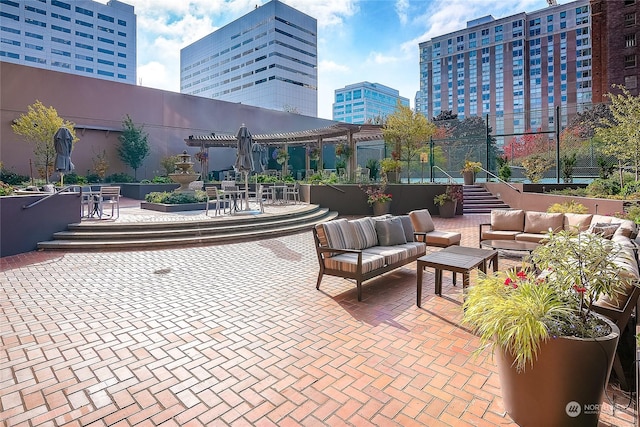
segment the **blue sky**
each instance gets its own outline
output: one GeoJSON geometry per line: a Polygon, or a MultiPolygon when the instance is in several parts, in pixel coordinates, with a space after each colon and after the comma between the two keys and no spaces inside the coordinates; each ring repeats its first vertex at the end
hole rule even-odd
{"type": "MultiPolygon", "coordinates": [[[[548,7],[546,0],[281,0],[285,3],[317,19],[318,23],[318,117],[331,119],[334,90],[350,84],[365,81],[382,84],[399,90],[401,96],[409,98],[413,108],[415,94],[419,87],[419,60],[418,43],[439,35],[465,28],[468,21],[488,14],[498,18],[521,12],[530,12],[548,7]]],[[[265,0],[121,0],[135,7],[138,25],[138,83],[144,86],[179,92],[179,55],[180,49],[249,12],[258,4],[265,4],[265,0]]],[[[561,5],[569,2],[560,0],[561,5]]],[[[108,0],[98,0],[104,4],[108,0]]]]}

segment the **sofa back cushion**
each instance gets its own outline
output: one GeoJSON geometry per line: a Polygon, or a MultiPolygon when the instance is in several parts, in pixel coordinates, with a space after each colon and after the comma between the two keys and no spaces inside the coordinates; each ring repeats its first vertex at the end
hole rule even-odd
{"type": "Polygon", "coordinates": [[[562,230],[564,226],[564,213],[551,213],[531,211],[525,212],[524,231],[526,233],[533,233],[544,234],[550,231],[557,232],[562,230]]]}
{"type": "Polygon", "coordinates": [[[377,221],[375,223],[379,246],[392,246],[406,243],[406,240],[401,220],[399,217],[394,217],[383,220],[377,221]]]}
{"type": "Polygon", "coordinates": [[[338,249],[355,249],[356,244],[356,240],[354,235],[353,228],[345,218],[329,221],[318,225],[316,229],[318,233],[318,237],[321,245],[325,247],[325,241],[327,247],[338,249]]]}
{"type": "Polygon", "coordinates": [[[572,232],[582,232],[587,231],[590,225],[593,215],[589,214],[565,213],[564,216],[564,230],[572,232]]]}
{"type": "Polygon", "coordinates": [[[413,242],[414,240],[414,229],[410,218],[409,215],[402,215],[398,217],[402,220],[401,221],[405,235],[406,242],[413,242]]]}
{"type": "Polygon", "coordinates": [[[415,210],[410,212],[409,215],[413,228],[417,232],[421,232],[426,233],[431,232],[435,230],[435,226],[432,219],[431,215],[427,209],[420,210],[415,210]]]}
{"type": "Polygon", "coordinates": [[[350,220],[349,222],[352,228],[355,240],[355,249],[364,249],[378,245],[378,240],[375,226],[375,222],[370,216],[358,219],[350,220]]]}
{"type": "Polygon", "coordinates": [[[523,210],[491,210],[491,226],[492,230],[501,231],[524,231],[525,214],[523,210]]]}

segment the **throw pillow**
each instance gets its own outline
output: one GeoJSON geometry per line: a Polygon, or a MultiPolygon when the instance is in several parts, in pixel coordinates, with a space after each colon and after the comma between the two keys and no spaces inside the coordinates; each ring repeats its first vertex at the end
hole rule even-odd
{"type": "Polygon", "coordinates": [[[384,220],[376,221],[375,226],[378,239],[379,245],[384,246],[392,246],[406,243],[405,233],[400,218],[396,217],[392,217],[384,220]]]}
{"type": "Polygon", "coordinates": [[[591,225],[589,232],[594,234],[598,234],[605,238],[610,240],[613,236],[620,225],[619,223],[596,223],[591,225]]]}
{"type": "Polygon", "coordinates": [[[410,217],[407,215],[402,215],[398,217],[401,219],[401,222],[404,230],[406,242],[413,242],[414,240],[414,236],[413,232],[414,232],[413,226],[410,217]]]}

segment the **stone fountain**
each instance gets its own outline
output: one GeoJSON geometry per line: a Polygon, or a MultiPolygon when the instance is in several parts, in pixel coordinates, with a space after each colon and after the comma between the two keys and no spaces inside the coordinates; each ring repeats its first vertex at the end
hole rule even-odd
{"type": "Polygon", "coordinates": [[[179,192],[193,192],[194,190],[190,189],[189,186],[190,183],[197,180],[200,175],[196,173],[189,172],[194,163],[191,160],[191,156],[185,151],[181,154],[177,156],[182,160],[176,163],[176,172],[172,173],[168,175],[172,181],[173,181],[181,185],[179,188],[174,191],[179,192]]]}

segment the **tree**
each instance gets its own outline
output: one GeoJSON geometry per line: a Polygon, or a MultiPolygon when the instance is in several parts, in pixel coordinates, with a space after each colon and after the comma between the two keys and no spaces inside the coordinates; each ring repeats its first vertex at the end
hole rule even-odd
{"type": "Polygon", "coordinates": [[[393,151],[392,156],[402,161],[406,161],[408,170],[410,170],[411,161],[417,158],[423,146],[436,131],[436,126],[427,120],[425,116],[421,113],[413,111],[408,107],[403,105],[398,102],[396,109],[391,115],[387,116],[386,122],[382,130],[385,142],[390,145],[393,151]]]}
{"type": "Polygon", "coordinates": [[[39,172],[41,177],[48,183],[50,174],[53,173],[53,165],[56,154],[54,140],[54,135],[59,128],[64,126],[70,131],[73,138],[73,144],[78,140],[75,133],[75,123],[67,121],[58,116],[57,110],[53,106],[45,107],[38,99],[34,104],[27,107],[28,111],[15,120],[12,126],[12,130],[18,135],[22,136],[26,141],[35,145],[34,150],[36,168],[39,172]]]}
{"type": "Polygon", "coordinates": [[[640,159],[640,129],[638,125],[640,122],[640,96],[633,96],[624,86],[614,85],[614,87],[621,90],[622,94],[614,94],[610,93],[606,95],[611,101],[610,107],[612,118],[603,118],[599,121],[603,126],[596,129],[596,136],[601,137],[604,143],[603,153],[615,156],[622,162],[630,162],[634,167],[637,181],[639,177],[640,159]]]}
{"type": "Polygon", "coordinates": [[[128,114],[123,121],[123,130],[121,134],[118,138],[121,144],[118,148],[118,153],[122,161],[134,169],[134,177],[137,181],[137,170],[141,165],[144,159],[148,156],[150,149],[148,142],[148,134],[143,129],[143,125],[137,128],[128,114]]]}

